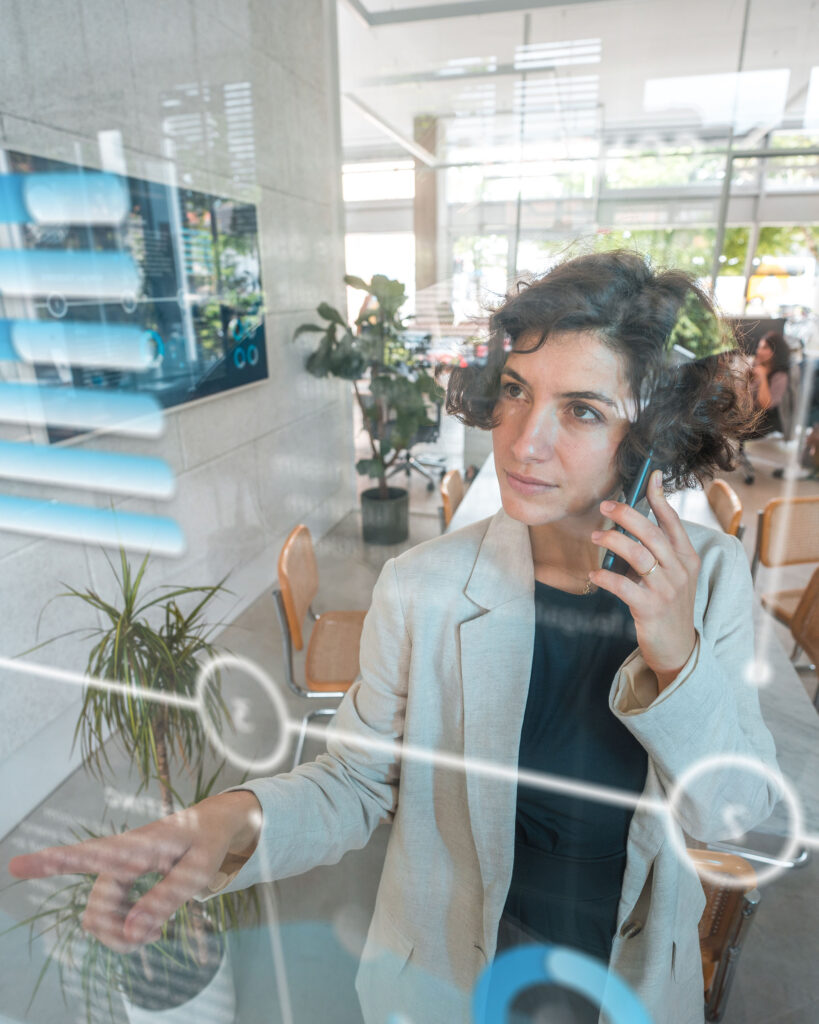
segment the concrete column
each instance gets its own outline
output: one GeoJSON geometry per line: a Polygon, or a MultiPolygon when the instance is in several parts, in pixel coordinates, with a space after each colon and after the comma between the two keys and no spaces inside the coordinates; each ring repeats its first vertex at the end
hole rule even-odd
{"type": "MultiPolygon", "coordinates": [[[[438,281],[437,250],[438,216],[437,171],[416,159],[415,164],[415,194],[413,212],[413,222],[415,242],[416,293],[429,288],[438,281]]],[[[437,154],[437,119],[430,115],[420,115],[414,118],[414,140],[432,153],[437,154]]]]}

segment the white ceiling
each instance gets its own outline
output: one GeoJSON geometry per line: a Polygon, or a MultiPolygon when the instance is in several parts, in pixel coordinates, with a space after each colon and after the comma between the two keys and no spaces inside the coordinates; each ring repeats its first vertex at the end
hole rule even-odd
{"type": "Polygon", "coordinates": [[[433,113],[449,136],[476,144],[512,142],[520,136],[522,114],[525,140],[564,140],[570,146],[578,136],[605,136],[617,140],[722,136],[732,127],[739,141],[755,145],[766,130],[785,124],[791,128],[804,128],[808,103],[814,111],[807,126],[819,130],[819,69],[810,90],[811,69],[819,65],[819,0],[577,0],[558,4],[548,0],[528,5],[513,0],[337,0],[342,95],[342,119],[345,156],[401,154],[400,138],[412,138],[414,116],[433,113]]]}

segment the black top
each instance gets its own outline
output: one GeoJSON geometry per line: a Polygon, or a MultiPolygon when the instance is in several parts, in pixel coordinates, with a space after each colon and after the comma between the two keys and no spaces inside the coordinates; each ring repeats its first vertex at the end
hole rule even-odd
{"type": "MultiPolygon", "coordinates": [[[[583,782],[599,783],[640,794],[645,784],[647,757],[645,750],[611,712],[607,703],[611,684],[621,662],[638,646],[629,607],[603,589],[589,595],[572,595],[535,582],[536,625],[532,670],[522,729],[519,758],[519,767],[583,782]]],[[[587,797],[520,785],[517,800],[515,863],[506,912],[537,940],[572,946],[607,960],[610,952],[625,861],[627,836],[633,809],[594,801],[587,797]]]]}

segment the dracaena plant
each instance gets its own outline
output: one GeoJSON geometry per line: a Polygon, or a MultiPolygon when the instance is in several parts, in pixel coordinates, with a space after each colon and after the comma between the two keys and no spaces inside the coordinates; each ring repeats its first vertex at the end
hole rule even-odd
{"type": "MultiPolygon", "coordinates": [[[[98,624],[60,636],[80,635],[91,643],[86,666],[87,677],[117,686],[86,685],[74,735],[81,748],[84,769],[102,782],[115,780],[107,749],[111,742],[119,747],[139,773],[139,789],[157,785],[163,813],[169,814],[187,805],[180,791],[183,779],[194,803],[213,793],[225,766],[224,760],[208,772],[205,768],[208,743],[201,716],[206,713],[219,733],[231,719],[222,695],[219,672],[213,672],[196,705],[197,681],[203,664],[217,653],[205,615],[213,599],[224,590],[223,582],[207,586],[173,586],[142,593],[148,557],[134,570],[122,550],[118,569],[108,561],[116,581],[116,598],[109,600],[93,589],[69,586],[58,598],[84,603],[98,624]]],[[[214,958],[220,956],[223,933],[260,908],[254,889],[218,896],[203,904],[190,900],[163,926],[161,939],[132,954],[115,953],[82,930],[82,914],[95,877],[82,876],[50,894],[35,913],[14,927],[29,926],[30,940],[50,934],[53,943],[35,986],[32,1000],[49,966],[56,964],[63,979],[66,967],[79,979],[90,1023],[93,1010],[106,1002],[113,1016],[112,995],[118,991],[129,994],[146,987],[153,994],[180,986],[180,974],[212,971],[214,958]]],[[[158,879],[148,875],[136,882],[132,895],[134,901],[158,879]]],[[[103,833],[72,833],[75,841],[103,833]]],[[[122,831],[128,826],[122,821],[115,830],[122,831]]]]}
{"type": "Polygon", "coordinates": [[[381,498],[388,497],[387,472],[408,448],[421,426],[431,426],[426,399],[442,401],[442,390],[424,369],[409,366],[409,356],[401,341],[404,322],[398,313],[406,300],[404,284],[383,275],[375,275],[369,283],[348,274],[344,279],[347,285],[366,292],[368,297],[352,326],[331,303],[323,302],[316,309],[324,324],[304,323],[296,329],[294,340],[307,333],[321,334],[318,346],[305,360],[305,368],[316,377],[334,376],[352,382],[370,444],[370,456],[356,462],[357,472],[377,480],[381,498]],[[369,395],[362,392],[360,382],[366,375],[369,379],[369,395]]]}

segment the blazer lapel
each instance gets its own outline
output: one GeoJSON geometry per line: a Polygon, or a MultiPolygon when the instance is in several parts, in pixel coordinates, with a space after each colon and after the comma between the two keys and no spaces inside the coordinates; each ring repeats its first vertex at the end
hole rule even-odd
{"type": "Polygon", "coordinates": [[[476,616],[461,624],[459,630],[462,673],[467,796],[471,825],[484,887],[484,937],[491,947],[495,938],[490,933],[501,913],[511,877],[514,852],[516,784],[520,734],[529,685],[534,638],[534,575],[528,529],[501,510],[490,522],[464,593],[476,606],[476,616]]]}

